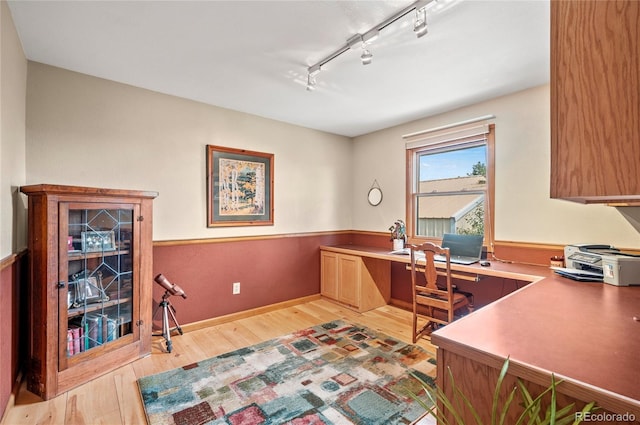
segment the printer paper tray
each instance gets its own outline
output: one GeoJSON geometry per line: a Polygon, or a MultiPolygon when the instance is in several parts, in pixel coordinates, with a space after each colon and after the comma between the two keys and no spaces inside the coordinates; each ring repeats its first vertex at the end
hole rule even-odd
{"type": "Polygon", "coordinates": [[[555,273],[568,278],[579,281],[588,282],[603,282],[603,274],[589,271],[567,268],[554,267],[555,273]]]}

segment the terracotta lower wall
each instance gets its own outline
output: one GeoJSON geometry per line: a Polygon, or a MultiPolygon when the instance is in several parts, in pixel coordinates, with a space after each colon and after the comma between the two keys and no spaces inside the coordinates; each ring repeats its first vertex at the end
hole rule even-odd
{"type": "MultiPolygon", "coordinates": [[[[166,245],[157,243],[154,247],[154,277],[160,272],[170,281],[181,286],[187,294],[187,299],[173,296],[170,300],[177,311],[177,317],[180,324],[192,323],[255,308],[316,294],[320,293],[320,245],[351,243],[351,234],[346,232],[333,234],[292,235],[244,240],[197,242],[190,241],[166,245]],[[240,295],[232,295],[232,282],[241,282],[240,295]]],[[[154,284],[154,302],[157,306],[164,291],[159,285],[154,284]]]]}
{"type": "MultiPolygon", "coordinates": [[[[173,283],[180,285],[186,291],[187,299],[173,296],[170,300],[177,312],[178,321],[184,325],[304,297],[320,293],[320,262],[319,245],[349,244],[393,248],[387,234],[376,232],[351,232],[347,231],[327,234],[289,235],[260,238],[172,242],[156,242],[154,248],[154,276],[161,272],[173,283]],[[232,295],[232,282],[241,282],[241,291],[239,295],[232,295]]],[[[499,278],[485,278],[478,282],[455,280],[458,289],[474,293],[476,307],[486,305],[522,286],[524,282],[499,278]]],[[[408,305],[411,301],[410,274],[402,264],[392,264],[392,287],[391,296],[397,305],[408,305]]],[[[528,247],[530,252],[535,252],[536,261],[548,261],[549,256],[558,253],[558,247],[528,247]]],[[[507,246],[501,249],[502,258],[509,259],[511,254],[516,257],[522,255],[522,248],[507,246]]],[[[158,305],[164,291],[159,285],[153,284],[154,306],[158,305]]],[[[158,325],[159,313],[153,318],[158,325]]]]}
{"type": "Polygon", "coordinates": [[[21,354],[26,352],[26,338],[29,327],[20,325],[26,324],[25,307],[20,304],[25,300],[20,288],[25,287],[20,285],[21,276],[26,277],[26,255],[20,254],[3,261],[0,271],[0,418],[3,414],[14,388],[19,371],[22,367],[20,359],[25,357],[21,354]]]}

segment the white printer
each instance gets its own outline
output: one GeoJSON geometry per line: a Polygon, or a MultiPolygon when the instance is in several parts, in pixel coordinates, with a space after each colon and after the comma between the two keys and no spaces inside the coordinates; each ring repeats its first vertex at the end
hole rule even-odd
{"type": "Polygon", "coordinates": [[[561,274],[564,276],[579,280],[587,274],[595,279],[596,277],[608,284],[620,286],[640,285],[640,256],[622,252],[610,245],[578,244],[566,245],[564,249],[566,267],[561,274]]]}
{"type": "Polygon", "coordinates": [[[602,263],[604,282],[612,285],[621,286],[640,285],[640,257],[622,253],[614,255],[602,255],[602,263]]]}

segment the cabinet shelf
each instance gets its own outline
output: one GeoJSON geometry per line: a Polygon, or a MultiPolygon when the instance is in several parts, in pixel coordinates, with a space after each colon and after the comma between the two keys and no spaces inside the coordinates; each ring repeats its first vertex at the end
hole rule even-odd
{"type": "Polygon", "coordinates": [[[69,319],[81,316],[85,314],[105,309],[122,304],[125,304],[132,301],[132,296],[127,298],[121,298],[116,300],[112,300],[89,304],[80,307],[70,308],[68,310],[67,316],[69,319]]]}
{"type": "Polygon", "coordinates": [[[126,255],[131,252],[127,249],[125,250],[99,251],[94,252],[72,251],[68,251],[68,260],[71,261],[87,259],[109,257],[121,255],[126,255]]]}

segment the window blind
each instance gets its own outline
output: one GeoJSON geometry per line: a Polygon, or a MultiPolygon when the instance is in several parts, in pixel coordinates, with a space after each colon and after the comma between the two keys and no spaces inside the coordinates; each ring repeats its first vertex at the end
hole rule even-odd
{"type": "Polygon", "coordinates": [[[405,141],[405,146],[407,150],[423,147],[431,146],[456,140],[468,139],[474,137],[483,136],[489,133],[489,128],[490,122],[495,116],[491,115],[473,119],[459,123],[409,134],[402,136],[405,141]]]}

